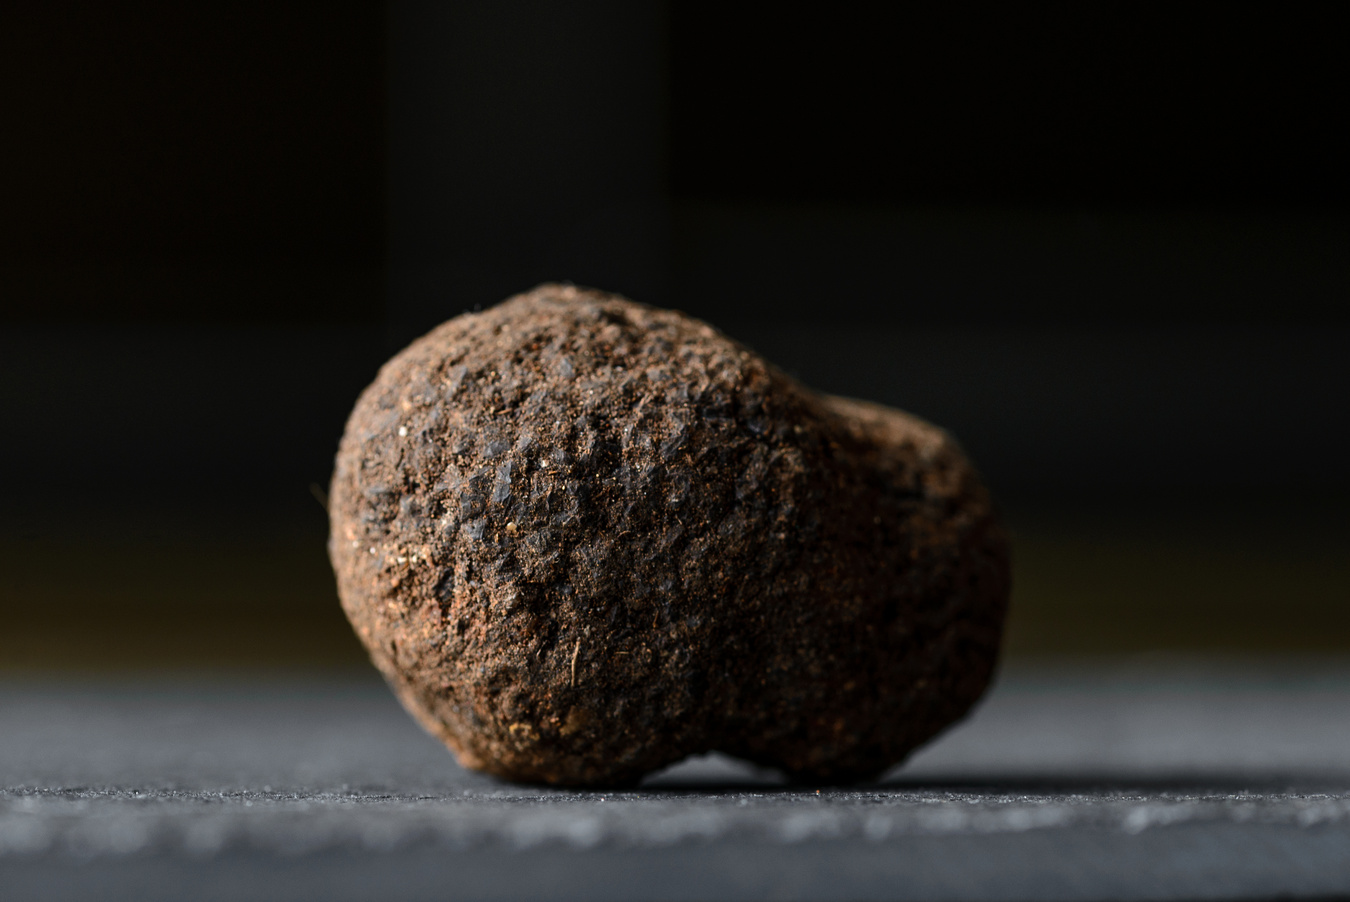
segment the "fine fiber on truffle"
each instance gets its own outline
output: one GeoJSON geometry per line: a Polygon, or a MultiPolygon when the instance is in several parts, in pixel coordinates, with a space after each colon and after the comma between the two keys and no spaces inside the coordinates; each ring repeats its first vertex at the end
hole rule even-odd
{"type": "Polygon", "coordinates": [[[702,321],[595,291],[549,283],[488,310],[447,321],[390,360],[358,400],[341,442],[330,492],[330,552],[344,609],[375,663],[411,713],[470,767],[513,780],[577,786],[621,786],[690,755],[716,749],[815,783],[874,778],[966,713],[988,685],[996,659],[1010,586],[1008,546],[982,484],[956,444],[940,429],[897,409],[813,393],[702,321]]]}

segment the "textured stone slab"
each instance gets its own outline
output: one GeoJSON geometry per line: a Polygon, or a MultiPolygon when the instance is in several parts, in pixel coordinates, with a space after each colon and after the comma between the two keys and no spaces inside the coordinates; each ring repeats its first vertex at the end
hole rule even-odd
{"type": "Polygon", "coordinates": [[[975,717],[882,784],[816,791],[783,787],[773,774],[717,757],[685,763],[629,793],[574,792],[514,786],[462,771],[438,743],[414,727],[382,685],[372,681],[193,679],[112,683],[12,682],[0,689],[0,880],[10,898],[369,898],[394,892],[401,898],[874,899],[1150,899],[1322,897],[1350,894],[1350,668],[1146,668],[1044,670],[1007,676],[975,717]]]}

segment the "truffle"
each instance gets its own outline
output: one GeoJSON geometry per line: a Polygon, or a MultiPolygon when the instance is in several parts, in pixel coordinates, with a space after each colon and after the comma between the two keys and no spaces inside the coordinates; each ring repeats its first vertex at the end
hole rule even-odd
{"type": "Polygon", "coordinates": [[[815,783],[876,777],[966,713],[986,688],[995,665],[1010,586],[1008,545],[977,475],[950,436],[912,415],[866,402],[816,394],[700,320],[569,285],[546,284],[485,311],[449,320],[388,361],[358,401],[342,437],[330,493],[330,551],[343,607],[369,654],[409,711],[467,766],[513,780],[577,786],[621,786],[692,754],[719,750],[815,783]]]}

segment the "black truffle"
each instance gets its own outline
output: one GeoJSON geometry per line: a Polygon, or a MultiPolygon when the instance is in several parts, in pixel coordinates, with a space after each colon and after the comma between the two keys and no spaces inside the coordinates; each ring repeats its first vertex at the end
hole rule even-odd
{"type": "Polygon", "coordinates": [[[332,484],[330,552],[344,608],[371,656],[411,713],[469,766],[514,780],[592,786],[627,784],[691,754],[718,749],[817,783],[877,776],[965,713],[987,687],[996,660],[1010,585],[1008,545],[976,473],[946,433],[908,414],[868,403],[815,394],[700,320],[572,286],[545,285],[484,312],[451,319],[391,359],[359,400],[342,439],[332,484]]]}

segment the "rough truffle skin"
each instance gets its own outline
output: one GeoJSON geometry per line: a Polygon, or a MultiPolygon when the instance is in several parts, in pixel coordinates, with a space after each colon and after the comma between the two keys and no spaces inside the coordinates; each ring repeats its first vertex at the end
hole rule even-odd
{"type": "Polygon", "coordinates": [[[719,749],[814,783],[875,777],[966,713],[988,685],[996,660],[1010,585],[1008,544],[975,471],[946,433],[902,411],[813,393],[702,321],[566,285],[544,285],[491,309],[447,321],[390,360],[361,396],[347,424],[332,479],[330,552],[344,609],[376,664],[410,712],[467,766],[513,780],[579,786],[625,785],[691,754],[719,749]]]}

